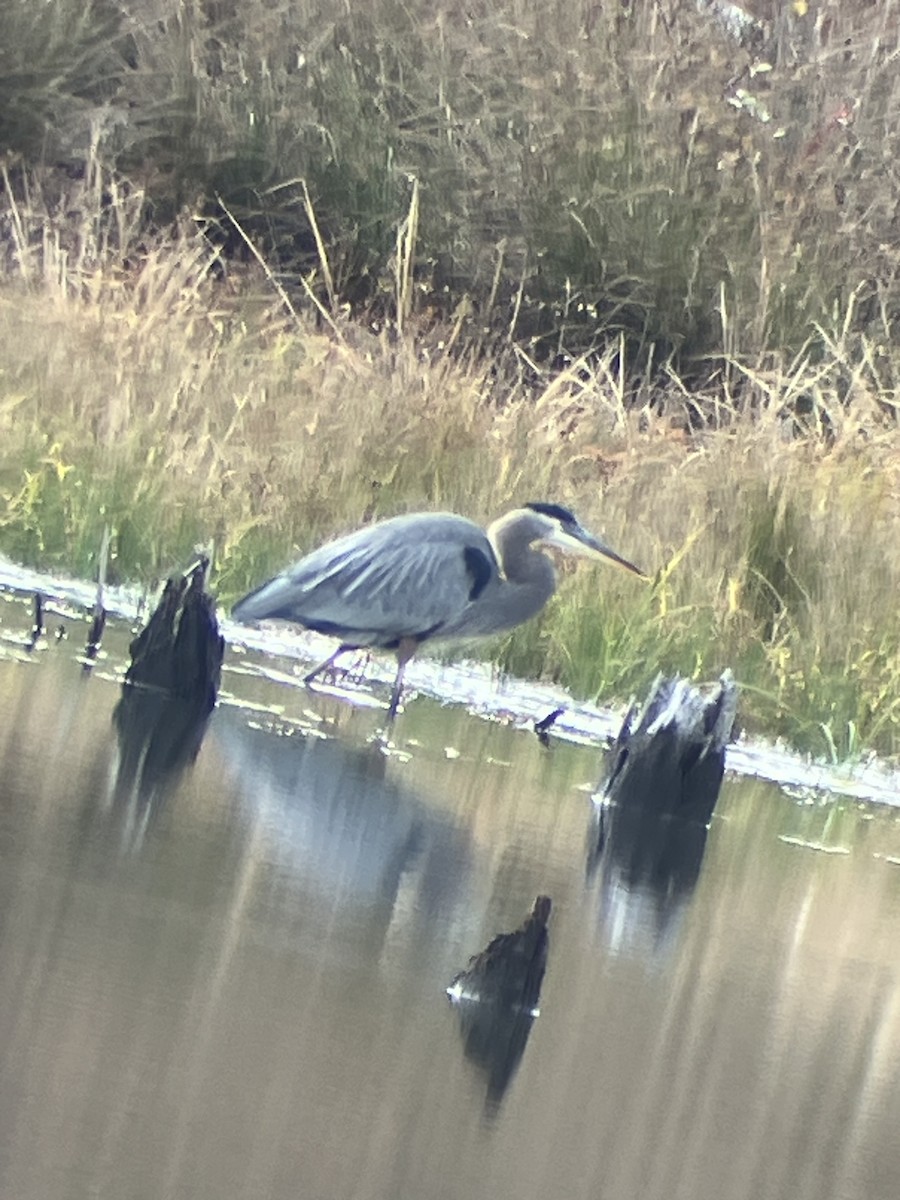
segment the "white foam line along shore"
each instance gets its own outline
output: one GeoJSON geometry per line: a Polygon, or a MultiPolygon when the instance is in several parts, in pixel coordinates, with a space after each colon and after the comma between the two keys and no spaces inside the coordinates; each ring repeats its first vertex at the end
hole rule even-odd
{"type": "MultiPolygon", "coordinates": [[[[423,657],[410,662],[406,675],[408,686],[444,702],[461,704],[484,716],[510,715],[524,722],[542,718],[555,707],[566,710],[553,725],[554,735],[576,743],[600,745],[617,733],[623,716],[574,699],[561,688],[498,675],[488,664],[466,661],[446,666],[423,657]]],[[[737,774],[761,778],[785,787],[835,794],[862,801],[900,806],[900,772],[875,758],[838,764],[815,760],[781,745],[743,739],[728,748],[727,768],[737,774]]],[[[301,661],[321,660],[335,647],[333,641],[299,629],[250,629],[220,616],[221,630],[230,644],[301,661]]],[[[25,569],[0,556],[0,587],[26,593],[42,592],[48,600],[67,600],[91,609],[96,597],[96,584],[25,569]]],[[[133,586],[108,586],[103,593],[108,613],[131,619],[155,604],[156,598],[133,586]]],[[[391,683],[395,668],[389,656],[373,655],[366,676],[391,683]]]]}

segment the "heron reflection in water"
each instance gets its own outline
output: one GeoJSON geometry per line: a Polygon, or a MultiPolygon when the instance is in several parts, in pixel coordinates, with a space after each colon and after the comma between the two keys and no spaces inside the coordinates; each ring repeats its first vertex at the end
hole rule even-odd
{"type": "Polygon", "coordinates": [[[415,513],[388,519],[325,544],[243,598],[234,606],[233,615],[239,622],[283,619],[341,640],[338,649],[304,678],[307,684],[333,663],[342,651],[369,647],[394,650],[398,664],[387,714],[390,722],[398,710],[405,666],[422,643],[488,637],[510,630],[537,615],[556,591],[556,576],[552,561],[536,547],[549,546],[584,557],[609,560],[642,577],[642,571],[582,527],[572,512],[553,503],[531,503],[498,519],[485,530],[464,517],[450,513],[415,513]]]}

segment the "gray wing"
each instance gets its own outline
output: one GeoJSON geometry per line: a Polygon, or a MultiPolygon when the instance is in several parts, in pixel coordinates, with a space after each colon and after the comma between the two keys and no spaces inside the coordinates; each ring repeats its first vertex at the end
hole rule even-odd
{"type": "Polygon", "coordinates": [[[498,573],[489,540],[477,525],[453,514],[413,514],[388,520],[326,544],[235,605],[234,614],[239,620],[287,619],[358,645],[389,645],[404,637],[424,638],[439,635],[442,626],[455,624],[464,610],[498,573]]]}

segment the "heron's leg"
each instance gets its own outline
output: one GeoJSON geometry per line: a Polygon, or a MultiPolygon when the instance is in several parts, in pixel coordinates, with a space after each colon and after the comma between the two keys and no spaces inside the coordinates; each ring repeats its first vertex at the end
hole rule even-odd
{"type": "Polygon", "coordinates": [[[331,655],[321,662],[311,671],[303,677],[303,683],[307,685],[311,683],[318,675],[332,667],[338,657],[346,650],[353,648],[341,644],[331,655]]]}
{"type": "Polygon", "coordinates": [[[396,651],[398,664],[397,671],[394,682],[388,712],[388,724],[392,723],[396,716],[401,696],[403,676],[406,664],[413,656],[419,644],[415,638],[406,637],[401,639],[396,651]]]}

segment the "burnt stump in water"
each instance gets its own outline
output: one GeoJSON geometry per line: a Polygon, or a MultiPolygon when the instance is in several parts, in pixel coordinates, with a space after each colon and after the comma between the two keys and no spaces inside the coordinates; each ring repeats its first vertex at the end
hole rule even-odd
{"type": "Polygon", "coordinates": [[[182,577],[168,579],[157,607],[143,630],[131,641],[131,661],[113,718],[119,739],[120,757],[117,775],[118,791],[128,796],[136,790],[141,797],[152,799],[160,794],[162,785],[171,783],[196,757],[217,698],[225,645],[215,615],[215,604],[204,588],[209,561],[204,559],[182,577]]]}
{"type": "Polygon", "coordinates": [[[478,1065],[487,1077],[487,1106],[492,1111],[499,1105],[523,1055],[534,1019],[537,1015],[541,988],[546,968],[549,946],[547,927],[551,906],[550,897],[538,895],[530,915],[516,931],[500,934],[455,977],[447,991],[458,1010],[466,1057],[478,1065]]]}
{"type": "Polygon", "coordinates": [[[698,879],[708,830],[724,776],[726,749],[734,734],[738,690],[730,671],[725,671],[713,689],[702,690],[682,678],[657,678],[643,707],[632,706],[608,755],[606,779],[594,797],[595,811],[588,844],[588,874],[592,874],[603,864],[604,885],[610,894],[655,896],[659,905],[658,921],[661,930],[692,891],[698,879]]]}
{"type": "Polygon", "coordinates": [[[516,931],[497,935],[482,952],[471,958],[468,966],[455,977],[448,991],[453,996],[464,996],[481,1001],[520,1009],[530,1013],[536,1009],[546,966],[549,944],[547,925],[551,909],[551,899],[546,896],[537,896],[530,915],[516,931]]]}
{"type": "Polygon", "coordinates": [[[683,679],[658,676],[642,709],[632,704],[610,753],[608,776],[602,790],[602,798],[615,807],[638,805],[652,808],[658,813],[709,823],[724,775],[726,746],[732,739],[736,715],[738,690],[730,670],[725,672],[709,694],[683,679]]]}
{"type": "Polygon", "coordinates": [[[191,702],[198,708],[211,712],[216,702],[224,653],[224,640],[220,633],[215,613],[215,602],[205,589],[208,560],[204,558],[182,576],[168,579],[158,604],[146,626],[133,640],[130,646],[131,664],[126,672],[125,683],[164,692],[168,696],[191,702]]]}

